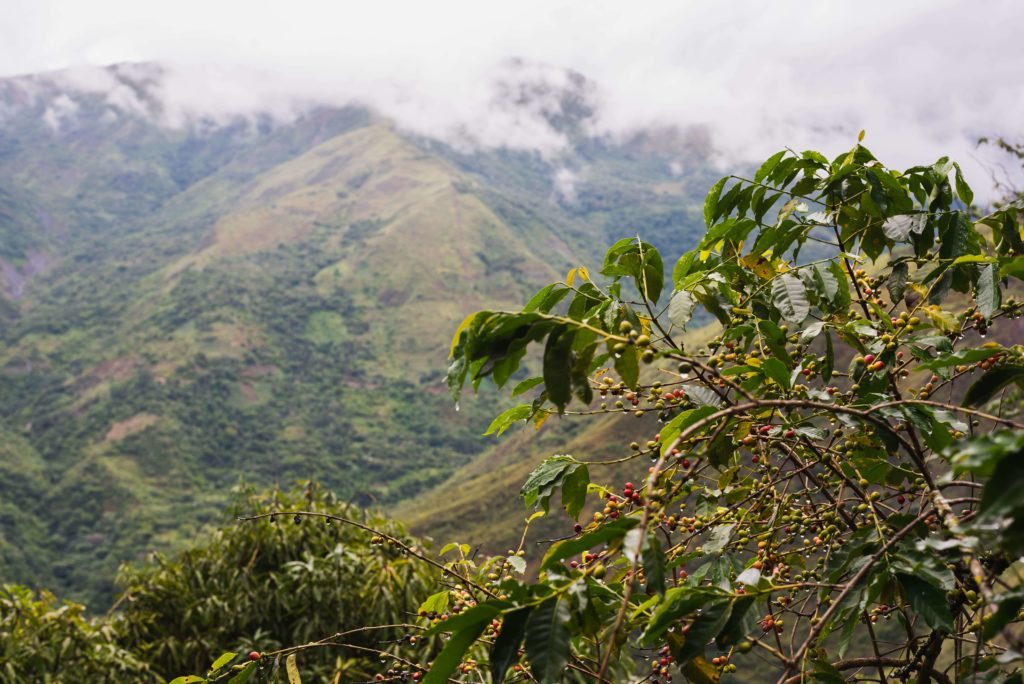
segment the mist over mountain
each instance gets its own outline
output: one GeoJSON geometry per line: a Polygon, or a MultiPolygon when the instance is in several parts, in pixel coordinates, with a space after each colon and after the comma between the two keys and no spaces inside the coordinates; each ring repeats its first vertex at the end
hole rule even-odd
{"type": "Polygon", "coordinates": [[[481,145],[470,136],[440,140],[409,131],[367,106],[313,106],[284,117],[271,112],[223,119],[175,116],[160,95],[161,66],[143,63],[81,73],[62,72],[0,80],[0,424],[3,477],[0,516],[0,560],[6,576],[97,601],[108,598],[116,566],[151,549],[175,546],[217,516],[230,488],[242,479],[262,485],[313,477],[358,503],[373,505],[409,500],[445,479],[490,446],[480,435],[497,403],[486,395],[456,411],[442,383],[451,331],[468,310],[511,307],[579,263],[593,263],[609,240],[629,230],[673,252],[694,243],[702,228],[698,205],[712,176],[710,142],[700,130],[650,129],[621,140],[590,134],[593,100],[583,76],[507,82],[495,91],[510,116],[547,127],[566,141],[558,153],[481,145]]]}
{"type": "Polygon", "coordinates": [[[496,8],[458,0],[428,6],[399,2],[351,7],[300,0],[278,8],[228,0],[215,5],[188,0],[158,11],[121,0],[99,0],[88,5],[58,0],[23,6],[0,29],[0,76],[61,69],[73,87],[104,94],[123,107],[157,108],[168,121],[207,119],[222,123],[240,116],[288,120],[316,106],[366,105],[410,132],[455,143],[538,151],[550,157],[572,146],[565,132],[549,125],[543,112],[551,106],[532,85],[542,82],[550,93],[573,88],[572,81],[584,75],[587,116],[581,121],[590,135],[622,140],[649,128],[707,129],[720,165],[730,168],[762,159],[784,146],[838,154],[864,129],[872,151],[898,168],[946,154],[959,159],[970,177],[985,178],[999,159],[992,149],[976,147],[978,138],[1010,132],[1024,113],[1024,97],[1018,84],[1024,57],[1015,47],[1022,9],[1010,0],[987,3],[984,11],[959,0],[894,3],[873,0],[856,4],[783,1],[770,8],[744,0],[724,8],[695,3],[665,3],[638,9],[614,3],[544,3],[525,0],[512,8],[496,8]],[[93,64],[159,64],[159,77],[140,66],[131,81],[146,84],[147,100],[93,64]],[[535,92],[529,106],[507,108],[508,98],[525,84],[535,92]]]}

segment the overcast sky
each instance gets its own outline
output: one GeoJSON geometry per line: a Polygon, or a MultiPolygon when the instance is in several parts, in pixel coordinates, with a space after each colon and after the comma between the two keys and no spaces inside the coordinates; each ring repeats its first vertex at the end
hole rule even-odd
{"type": "Polygon", "coordinates": [[[495,111],[493,83],[504,59],[520,56],[551,78],[544,66],[577,69],[595,82],[601,106],[596,128],[612,134],[649,124],[709,124],[724,159],[758,158],[783,146],[820,147],[831,153],[850,146],[858,130],[867,129],[866,144],[893,167],[926,161],[948,153],[964,161],[976,186],[988,183],[978,159],[988,154],[974,145],[980,135],[1024,135],[1024,51],[1020,34],[1024,19],[1024,3],[1012,0],[980,2],[886,0],[849,2],[701,2],[429,1],[403,2],[180,0],[174,2],[134,0],[0,0],[0,76],[126,61],[158,60],[172,67],[164,93],[179,111],[225,115],[265,108],[283,115],[313,101],[342,103],[355,99],[373,104],[409,128],[439,136],[462,126],[484,143],[557,149],[561,139],[536,121],[495,111]]]}

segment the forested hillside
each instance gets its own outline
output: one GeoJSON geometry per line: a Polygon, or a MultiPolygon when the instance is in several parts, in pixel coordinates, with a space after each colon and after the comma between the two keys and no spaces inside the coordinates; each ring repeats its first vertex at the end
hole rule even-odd
{"type": "Polygon", "coordinates": [[[632,232],[671,252],[693,245],[702,231],[697,204],[709,181],[706,139],[663,129],[616,141],[586,136],[586,92],[567,90],[551,120],[573,143],[555,159],[532,152],[467,148],[409,134],[365,108],[312,109],[288,122],[256,116],[227,123],[198,119],[174,126],[165,123],[156,89],[160,68],[112,67],[106,92],[81,88],[61,73],[0,81],[0,469],[0,559],[2,575],[101,604],[110,598],[115,567],[153,548],[171,548],[220,516],[227,489],[242,479],[261,486],[312,477],[345,498],[363,504],[406,502],[467,464],[489,444],[480,436],[497,405],[486,395],[457,412],[442,384],[451,331],[467,310],[510,307],[571,267],[592,259],[613,236],[632,232]]]}

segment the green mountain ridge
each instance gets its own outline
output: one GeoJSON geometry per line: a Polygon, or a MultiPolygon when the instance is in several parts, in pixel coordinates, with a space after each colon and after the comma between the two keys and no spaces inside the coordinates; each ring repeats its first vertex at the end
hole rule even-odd
{"type": "MultiPolygon", "coordinates": [[[[441,142],[411,135],[364,108],[313,109],[289,124],[258,118],[222,126],[168,128],[146,114],[117,107],[101,94],[72,91],[51,78],[0,80],[0,429],[6,477],[0,487],[0,573],[98,604],[109,599],[115,568],[152,548],[173,548],[219,517],[227,489],[242,479],[260,485],[313,477],[356,503],[384,505],[415,498],[479,456],[489,445],[480,435],[499,403],[490,393],[457,412],[442,385],[450,334],[467,311],[511,307],[579,263],[593,263],[606,241],[628,226],[659,246],[693,242],[700,225],[695,203],[708,171],[695,151],[669,146],[672,157],[691,153],[694,177],[681,177],[641,139],[621,143],[583,138],[557,163],[533,153],[504,150],[461,151],[441,142]],[[573,200],[558,195],[551,183],[560,164],[579,169],[573,200]],[[58,100],[74,115],[47,118],[58,100]]],[[[111,71],[146,102],[146,84],[111,71]]]]}

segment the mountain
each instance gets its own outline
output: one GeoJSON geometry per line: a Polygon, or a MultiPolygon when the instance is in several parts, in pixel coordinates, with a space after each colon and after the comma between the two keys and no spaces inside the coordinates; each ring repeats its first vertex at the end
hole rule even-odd
{"type": "Polygon", "coordinates": [[[228,489],[242,480],[261,485],[313,477],[347,498],[369,506],[413,502],[490,447],[480,435],[499,403],[487,392],[458,412],[442,386],[448,342],[459,320],[474,309],[518,306],[536,289],[581,263],[594,263],[610,240],[633,232],[674,254],[694,243],[702,228],[698,207],[710,175],[707,141],[697,134],[662,129],[615,141],[586,135],[587,88],[579,77],[556,98],[544,83],[506,84],[507,107],[532,108],[532,98],[545,97],[542,114],[571,144],[556,155],[467,145],[411,134],[365,107],[310,107],[289,121],[258,114],[222,121],[196,117],[168,124],[159,88],[159,65],[120,65],[83,79],[62,72],[0,80],[0,469],[0,570],[6,578],[45,586],[98,605],[109,599],[116,566],[153,549],[174,547],[219,516],[228,489]]]}

